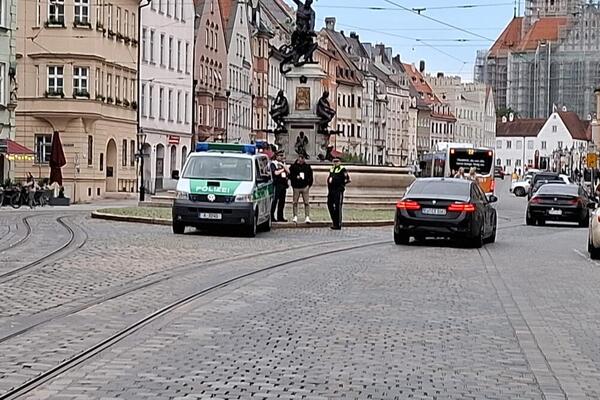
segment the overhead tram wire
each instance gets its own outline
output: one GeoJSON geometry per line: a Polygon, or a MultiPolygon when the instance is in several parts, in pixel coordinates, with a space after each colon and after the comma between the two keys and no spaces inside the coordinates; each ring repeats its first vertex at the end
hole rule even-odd
{"type": "Polygon", "coordinates": [[[403,39],[414,41],[422,44],[427,47],[429,47],[434,50],[450,58],[463,64],[464,65],[469,63],[464,60],[460,59],[457,57],[445,51],[440,49],[437,47],[418,38],[409,37],[392,33],[360,27],[344,24],[340,24],[340,26],[348,27],[348,28],[366,31],[374,33],[377,33],[393,37],[397,37],[403,39]]]}
{"type": "Polygon", "coordinates": [[[466,9],[484,8],[497,7],[501,7],[509,5],[513,5],[512,1],[511,3],[499,3],[477,4],[451,5],[447,6],[421,7],[415,7],[411,9],[407,10],[399,9],[396,7],[365,6],[353,6],[331,5],[316,5],[315,8],[340,9],[353,9],[360,10],[383,11],[405,11],[416,12],[430,10],[466,9]]]}
{"type": "Polygon", "coordinates": [[[495,40],[472,31],[463,28],[446,22],[442,20],[432,17],[415,10],[402,5],[394,1],[390,0],[382,0],[385,2],[392,5],[396,6],[396,7],[431,21],[462,32],[494,43],[495,40]]]}

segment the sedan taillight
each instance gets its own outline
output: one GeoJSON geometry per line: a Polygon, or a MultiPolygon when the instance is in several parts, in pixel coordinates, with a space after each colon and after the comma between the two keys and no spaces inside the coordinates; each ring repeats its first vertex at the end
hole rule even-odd
{"type": "Polygon", "coordinates": [[[421,207],[419,203],[415,201],[411,200],[402,200],[397,203],[397,209],[412,211],[416,211],[421,209],[421,207]]]}
{"type": "Polygon", "coordinates": [[[470,203],[454,203],[449,206],[448,207],[447,211],[450,212],[462,212],[471,213],[476,211],[476,207],[474,204],[470,203]]]}
{"type": "Polygon", "coordinates": [[[535,204],[539,204],[541,203],[541,199],[537,197],[533,197],[532,199],[531,197],[530,203],[535,204]]]}

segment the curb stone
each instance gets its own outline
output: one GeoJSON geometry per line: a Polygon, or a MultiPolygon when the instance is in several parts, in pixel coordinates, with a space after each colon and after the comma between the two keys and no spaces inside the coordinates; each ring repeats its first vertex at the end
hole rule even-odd
{"type": "MultiPolygon", "coordinates": [[[[126,216],[95,211],[91,213],[91,217],[95,219],[102,219],[112,221],[136,223],[171,226],[172,221],[169,219],[133,216],[126,216]]],[[[331,224],[327,222],[314,222],[310,224],[278,223],[273,223],[273,229],[302,229],[325,228],[329,227],[331,224]]],[[[395,222],[392,220],[383,220],[379,221],[352,221],[344,222],[344,227],[377,227],[392,226],[395,222]]]]}

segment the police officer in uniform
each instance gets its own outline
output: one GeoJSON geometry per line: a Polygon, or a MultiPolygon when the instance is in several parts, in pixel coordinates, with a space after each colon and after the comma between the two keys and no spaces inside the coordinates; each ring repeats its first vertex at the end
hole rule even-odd
{"type": "Polygon", "coordinates": [[[271,165],[274,184],[274,195],[271,210],[271,215],[272,221],[283,222],[288,222],[284,217],[284,210],[290,170],[285,163],[284,153],[281,151],[276,154],[276,160],[271,165]],[[278,215],[275,215],[276,211],[278,215]]]}
{"type": "Polygon", "coordinates": [[[345,189],[345,186],[351,182],[348,172],[341,164],[341,160],[338,158],[333,158],[333,166],[330,170],[327,182],[328,184],[328,207],[332,223],[331,229],[336,230],[341,230],[342,224],[342,217],[343,197],[345,189]]]}

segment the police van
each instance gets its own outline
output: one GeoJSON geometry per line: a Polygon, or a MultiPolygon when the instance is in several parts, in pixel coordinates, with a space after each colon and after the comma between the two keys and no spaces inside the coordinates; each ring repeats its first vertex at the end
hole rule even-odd
{"type": "Polygon", "coordinates": [[[196,152],[189,155],[180,176],[176,172],[172,178],[178,179],[176,195],[172,210],[172,226],[174,234],[183,234],[187,226],[205,229],[221,225],[242,227],[246,236],[255,237],[258,230],[267,231],[271,230],[271,204],[274,191],[269,159],[263,154],[258,153],[256,145],[215,143],[197,143],[196,152]]]}

